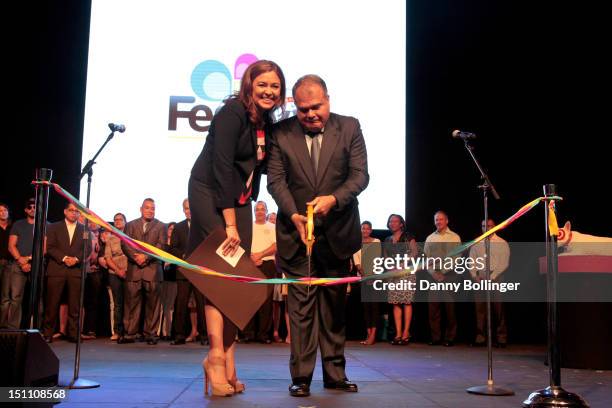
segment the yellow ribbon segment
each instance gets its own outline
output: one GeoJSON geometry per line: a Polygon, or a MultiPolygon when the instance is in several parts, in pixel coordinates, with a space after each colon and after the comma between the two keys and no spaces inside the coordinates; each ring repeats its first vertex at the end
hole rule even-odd
{"type": "Polygon", "coordinates": [[[314,242],[314,205],[308,203],[307,208],[307,213],[306,236],[306,240],[307,254],[308,256],[312,255],[312,249],[314,242]]]}
{"type": "Polygon", "coordinates": [[[557,237],[559,233],[559,231],[555,210],[555,204],[554,200],[551,200],[548,205],[549,205],[548,224],[549,229],[549,233],[551,237],[557,237]]]}

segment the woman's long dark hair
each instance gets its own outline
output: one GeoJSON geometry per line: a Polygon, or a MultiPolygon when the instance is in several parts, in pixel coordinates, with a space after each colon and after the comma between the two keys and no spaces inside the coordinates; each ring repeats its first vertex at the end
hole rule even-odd
{"type": "Polygon", "coordinates": [[[387,227],[390,231],[389,225],[392,218],[392,217],[396,217],[400,220],[401,226],[401,232],[402,232],[398,241],[399,242],[407,242],[414,238],[407,232],[406,227],[406,223],[404,219],[401,215],[397,214],[391,214],[388,218],[387,223],[387,227]]]}
{"type": "Polygon", "coordinates": [[[387,227],[390,231],[390,229],[389,225],[392,218],[393,217],[398,217],[402,225],[401,230],[403,234],[406,230],[406,224],[404,219],[401,215],[397,214],[390,214],[387,221],[387,227]]]}
{"type": "Polygon", "coordinates": [[[253,81],[260,75],[269,72],[275,72],[279,77],[281,84],[281,90],[278,101],[275,104],[275,108],[278,107],[284,108],[285,97],[286,93],[285,77],[280,67],[275,62],[267,60],[259,60],[250,65],[245,71],[241,81],[240,90],[228,99],[237,99],[243,103],[248,113],[250,122],[254,124],[256,128],[263,128],[266,122],[266,116],[270,112],[262,112],[258,107],[253,99],[253,81]]]}

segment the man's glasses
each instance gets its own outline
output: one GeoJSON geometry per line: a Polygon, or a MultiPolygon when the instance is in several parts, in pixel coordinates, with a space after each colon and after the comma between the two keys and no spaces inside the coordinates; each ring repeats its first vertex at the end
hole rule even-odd
{"type": "Polygon", "coordinates": [[[35,207],[35,204],[31,204],[27,206],[26,209],[35,209],[36,205],[35,207]]]}

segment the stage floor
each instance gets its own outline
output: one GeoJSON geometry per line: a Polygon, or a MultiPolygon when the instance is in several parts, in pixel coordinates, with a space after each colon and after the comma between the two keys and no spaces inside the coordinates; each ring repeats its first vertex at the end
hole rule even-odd
{"type": "MultiPolygon", "coordinates": [[[[80,377],[100,382],[101,388],[71,391],[61,407],[105,408],[136,407],[331,407],[364,407],[371,408],[394,407],[495,407],[519,407],[532,391],[546,387],[548,383],[548,368],[543,364],[545,348],[540,346],[511,345],[504,349],[494,349],[494,378],[497,385],[509,388],[515,392],[515,396],[493,397],[471,395],[464,390],[469,387],[486,384],[487,370],[486,349],[458,345],[448,348],[417,343],[406,346],[393,346],[383,343],[365,347],[356,342],[349,342],[346,347],[347,375],[359,385],[359,393],[345,393],[323,389],[320,366],[316,368],[309,398],[293,398],[288,395],[287,388],[290,382],[288,367],[289,346],[285,344],[238,344],[237,349],[238,375],[247,386],[246,393],[228,398],[204,398],[201,363],[208,347],[192,343],[182,346],[171,346],[166,341],[152,347],[144,343],[118,345],[105,338],[83,342],[80,377]]],[[[593,407],[609,407],[612,402],[612,371],[562,369],[562,385],[567,390],[579,394],[593,407]]],[[[60,359],[60,380],[67,381],[72,378],[75,344],[57,340],[50,345],[60,359]]]]}

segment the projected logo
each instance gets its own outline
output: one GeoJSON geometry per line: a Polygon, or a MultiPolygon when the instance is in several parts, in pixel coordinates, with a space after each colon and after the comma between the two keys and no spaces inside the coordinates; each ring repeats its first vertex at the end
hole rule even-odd
{"type": "MultiPolygon", "coordinates": [[[[195,95],[207,103],[194,105],[196,98],[192,96],[170,96],[168,130],[173,131],[177,130],[178,119],[187,120],[191,129],[197,132],[208,132],[213,115],[213,106],[218,110],[221,106],[222,101],[230,95],[239,90],[241,80],[248,66],[259,59],[254,54],[246,53],[239,56],[233,64],[233,74],[225,64],[217,60],[206,60],[196,65],[192,72],[190,80],[191,87],[195,95]],[[185,110],[185,105],[190,106],[189,110],[185,110]],[[183,105],[183,109],[179,109],[179,104],[183,105]]],[[[291,99],[286,102],[286,109],[283,113],[279,110],[274,116],[276,121],[295,115],[295,109],[291,99]]]]}
{"type": "Polygon", "coordinates": [[[227,66],[216,60],[207,60],[202,62],[195,67],[191,76],[191,86],[195,94],[199,97],[204,100],[216,102],[221,101],[234,92],[238,90],[240,82],[247,67],[258,59],[254,54],[243,54],[234,62],[234,72],[233,77],[227,66]]]}

